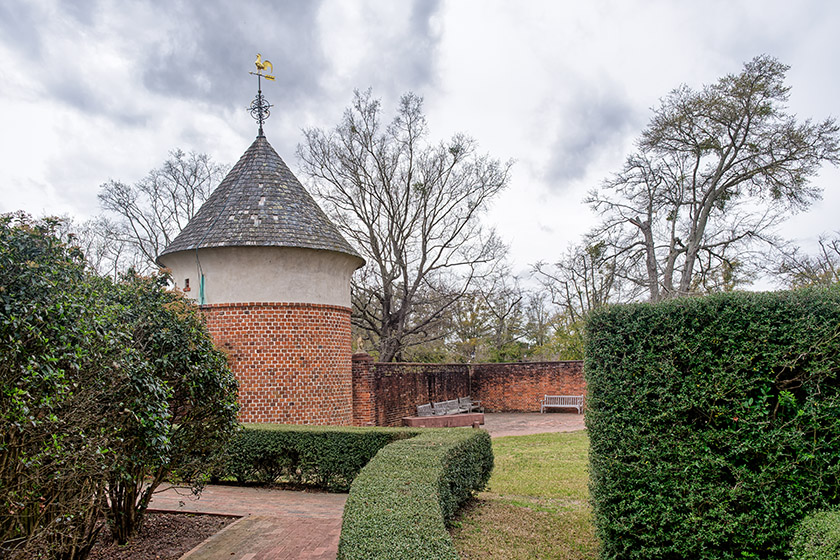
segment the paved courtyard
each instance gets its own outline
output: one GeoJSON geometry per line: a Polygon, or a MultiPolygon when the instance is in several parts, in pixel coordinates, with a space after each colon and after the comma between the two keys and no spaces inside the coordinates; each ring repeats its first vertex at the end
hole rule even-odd
{"type": "Polygon", "coordinates": [[[547,413],[486,413],[484,428],[494,437],[555,432],[571,432],[585,429],[583,414],[560,412],[549,412],[547,413]]]}

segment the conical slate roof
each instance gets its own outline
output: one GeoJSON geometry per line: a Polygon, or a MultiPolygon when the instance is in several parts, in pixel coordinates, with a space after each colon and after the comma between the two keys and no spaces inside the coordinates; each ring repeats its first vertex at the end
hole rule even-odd
{"type": "Polygon", "coordinates": [[[252,144],[182,231],[160,255],[199,248],[249,246],[295,247],[328,250],[361,257],[348,243],[271,146],[264,136],[258,136],[252,144]]]}

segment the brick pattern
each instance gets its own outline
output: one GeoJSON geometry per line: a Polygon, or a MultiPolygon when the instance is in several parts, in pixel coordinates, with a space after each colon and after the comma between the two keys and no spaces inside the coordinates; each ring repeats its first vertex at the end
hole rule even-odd
{"type": "Polygon", "coordinates": [[[240,422],[340,425],[352,424],[351,352],[350,309],[337,306],[300,303],[232,303],[202,306],[206,324],[218,347],[227,352],[230,366],[239,383],[240,422]]]}
{"type": "Polygon", "coordinates": [[[539,412],[543,395],[582,395],[586,393],[582,361],[564,361],[560,362],[545,362],[498,364],[476,364],[473,385],[477,390],[477,395],[473,398],[480,398],[485,410],[496,412],[539,412]]]}
{"type": "Polygon", "coordinates": [[[577,395],[586,393],[582,361],[488,364],[427,364],[405,363],[375,363],[368,354],[353,354],[353,424],[359,425],[400,426],[402,417],[415,415],[418,404],[451,399],[468,395],[481,402],[487,412],[539,412],[541,398],[547,394],[564,394],[577,395]]]}

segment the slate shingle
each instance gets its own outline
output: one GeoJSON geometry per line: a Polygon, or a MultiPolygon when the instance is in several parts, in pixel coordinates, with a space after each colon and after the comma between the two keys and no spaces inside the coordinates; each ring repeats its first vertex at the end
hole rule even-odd
{"type": "Polygon", "coordinates": [[[259,136],[248,149],[190,221],[161,255],[199,248],[245,246],[263,246],[294,247],[329,250],[361,257],[345,239],[263,136],[259,136]]]}

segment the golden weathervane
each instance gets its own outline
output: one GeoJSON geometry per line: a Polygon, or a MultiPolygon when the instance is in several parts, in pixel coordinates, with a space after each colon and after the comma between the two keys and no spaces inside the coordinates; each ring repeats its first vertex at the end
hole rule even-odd
{"type": "Polygon", "coordinates": [[[259,124],[259,137],[264,136],[263,129],[263,124],[270,114],[269,108],[273,106],[267,102],[263,96],[261,90],[261,78],[265,78],[270,81],[274,81],[276,77],[265,72],[269,72],[273,73],[273,64],[268,60],[263,60],[261,54],[258,52],[255,64],[258,72],[248,72],[258,77],[258,93],[256,97],[249,108],[251,115],[259,124]]]}

